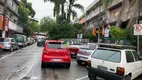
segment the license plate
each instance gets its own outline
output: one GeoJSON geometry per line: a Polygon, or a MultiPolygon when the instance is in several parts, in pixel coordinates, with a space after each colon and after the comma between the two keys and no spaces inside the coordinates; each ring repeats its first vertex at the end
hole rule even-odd
{"type": "Polygon", "coordinates": [[[53,59],[53,61],[60,62],[62,60],[60,59],[53,59]]]}
{"type": "Polygon", "coordinates": [[[107,67],[102,66],[98,66],[98,69],[107,71],[107,67]]]}

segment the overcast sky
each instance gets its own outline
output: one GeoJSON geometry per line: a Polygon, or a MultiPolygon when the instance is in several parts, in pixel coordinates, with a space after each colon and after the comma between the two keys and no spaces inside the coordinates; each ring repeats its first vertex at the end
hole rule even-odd
{"type": "MultiPolygon", "coordinates": [[[[54,17],[53,16],[53,7],[54,7],[53,3],[48,2],[44,3],[43,0],[27,0],[33,3],[32,4],[32,5],[34,9],[36,12],[35,18],[39,20],[46,16],[54,17]]],[[[78,0],[77,3],[82,4],[85,8],[86,10],[86,7],[90,4],[92,4],[90,3],[94,0],[78,0]]],[[[81,16],[82,14],[83,13],[79,10],[77,10],[78,14],[78,16],[81,16]]]]}

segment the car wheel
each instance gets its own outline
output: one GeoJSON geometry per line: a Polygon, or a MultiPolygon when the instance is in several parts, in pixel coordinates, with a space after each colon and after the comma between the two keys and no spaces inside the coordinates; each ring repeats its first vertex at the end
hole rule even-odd
{"type": "Polygon", "coordinates": [[[11,46],[10,51],[13,51],[13,47],[12,48],[11,46]]]}
{"type": "Polygon", "coordinates": [[[121,80],[131,80],[131,78],[128,74],[127,76],[126,76],[121,80]]]}
{"type": "Polygon", "coordinates": [[[78,65],[81,65],[83,63],[79,60],[77,60],[78,65]]]}
{"type": "Polygon", "coordinates": [[[96,79],[97,77],[96,76],[89,72],[88,75],[89,79],[92,80],[98,80],[96,79]]]}
{"type": "Polygon", "coordinates": [[[41,62],[41,68],[46,68],[46,64],[43,62],[41,62]]]}
{"type": "Polygon", "coordinates": [[[4,50],[0,49],[0,58],[2,54],[2,51],[4,50]]]}
{"type": "Polygon", "coordinates": [[[67,63],[66,66],[66,68],[70,68],[70,63],[67,63]]]}

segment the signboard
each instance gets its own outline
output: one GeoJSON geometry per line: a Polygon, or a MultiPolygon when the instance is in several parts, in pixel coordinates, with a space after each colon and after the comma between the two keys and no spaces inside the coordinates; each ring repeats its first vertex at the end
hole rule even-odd
{"type": "Polygon", "coordinates": [[[105,29],[105,33],[104,37],[109,37],[109,35],[110,29],[106,27],[105,29]]]}
{"type": "Polygon", "coordinates": [[[135,24],[134,27],[134,35],[142,35],[142,24],[135,24]]]}

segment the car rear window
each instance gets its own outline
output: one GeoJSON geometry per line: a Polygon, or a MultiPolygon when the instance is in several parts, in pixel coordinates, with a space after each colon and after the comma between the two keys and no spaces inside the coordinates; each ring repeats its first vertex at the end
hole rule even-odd
{"type": "Polygon", "coordinates": [[[80,48],[80,49],[93,50],[95,50],[97,46],[98,45],[91,45],[87,46],[89,45],[81,47],[80,48]]]}
{"type": "Polygon", "coordinates": [[[92,58],[94,58],[107,61],[115,62],[119,63],[121,60],[121,52],[117,50],[113,50],[103,49],[99,49],[99,48],[92,54],[92,58]]]}
{"type": "Polygon", "coordinates": [[[67,45],[63,43],[59,42],[49,42],[47,47],[53,49],[63,49],[67,48],[67,45]]]}
{"type": "Polygon", "coordinates": [[[0,38],[0,42],[9,42],[9,39],[7,38],[3,39],[5,38],[0,38]]]}

